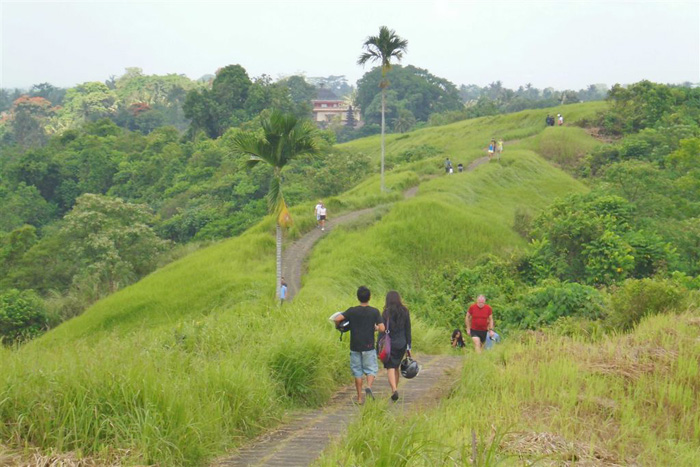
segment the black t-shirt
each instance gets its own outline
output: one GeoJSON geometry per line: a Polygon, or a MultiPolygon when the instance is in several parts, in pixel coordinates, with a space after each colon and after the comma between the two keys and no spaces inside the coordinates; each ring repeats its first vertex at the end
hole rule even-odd
{"type": "Polygon", "coordinates": [[[360,352],[366,351],[374,349],[375,343],[374,335],[375,331],[375,325],[383,323],[379,310],[370,306],[355,306],[343,312],[343,316],[349,321],[351,337],[350,344],[350,350],[360,352]]]}

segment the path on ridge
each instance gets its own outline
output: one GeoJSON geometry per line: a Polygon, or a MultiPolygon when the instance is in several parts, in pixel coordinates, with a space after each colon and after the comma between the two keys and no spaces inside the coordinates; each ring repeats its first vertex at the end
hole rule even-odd
{"type": "MultiPolygon", "coordinates": [[[[286,280],[288,287],[288,300],[292,300],[301,288],[301,279],[304,273],[305,260],[316,242],[327,232],[330,231],[337,226],[351,222],[367,214],[375,212],[380,206],[345,213],[335,218],[327,220],[324,232],[320,228],[316,228],[306,233],[299,239],[287,247],[283,252],[282,265],[282,275],[286,280]]],[[[471,171],[483,164],[489,162],[488,156],[473,160],[467,168],[467,171],[471,171]]],[[[415,186],[404,191],[404,199],[408,199],[414,197],[417,193],[419,186],[415,186]]]]}

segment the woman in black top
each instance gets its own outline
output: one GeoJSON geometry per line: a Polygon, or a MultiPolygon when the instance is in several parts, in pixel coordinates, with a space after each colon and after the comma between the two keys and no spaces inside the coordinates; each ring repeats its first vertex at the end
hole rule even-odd
{"type": "Polygon", "coordinates": [[[411,323],[409,311],[402,302],[399,293],[395,291],[391,291],[387,293],[385,305],[383,312],[383,320],[386,328],[388,329],[391,341],[391,347],[390,360],[383,364],[388,373],[388,380],[391,387],[392,393],[391,399],[394,401],[398,400],[398,394],[397,387],[399,379],[399,368],[403,357],[407,352],[410,357],[411,341],[411,323]]]}

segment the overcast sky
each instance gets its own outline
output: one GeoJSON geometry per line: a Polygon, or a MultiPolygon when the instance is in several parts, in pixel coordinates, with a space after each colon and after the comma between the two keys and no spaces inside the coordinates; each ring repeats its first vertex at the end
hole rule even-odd
{"type": "Polygon", "coordinates": [[[228,64],[242,64],[251,77],[267,74],[273,77],[302,73],[308,76],[346,75],[352,85],[366,70],[356,64],[364,40],[385,24],[408,41],[408,52],[402,62],[426,69],[457,84],[486,84],[500,79],[508,88],[531,82],[535,87],[582,88],[591,83],[630,83],[645,79],[665,83],[700,82],[700,1],[653,2],[645,1],[569,1],[475,2],[442,0],[428,1],[320,1],[190,2],[12,1],[0,0],[2,20],[2,87],[25,87],[42,82],[68,87],[86,81],[103,81],[111,75],[122,75],[125,67],[141,67],[146,74],[179,73],[196,79],[228,64]]]}

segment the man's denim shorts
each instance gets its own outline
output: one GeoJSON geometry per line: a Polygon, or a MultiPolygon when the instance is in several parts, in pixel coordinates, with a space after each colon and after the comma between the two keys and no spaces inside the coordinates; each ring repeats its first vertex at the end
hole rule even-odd
{"type": "Polygon", "coordinates": [[[351,351],[350,354],[350,364],[352,373],[355,378],[361,378],[363,374],[368,375],[376,376],[378,371],[377,355],[375,349],[361,352],[351,351]]]}

